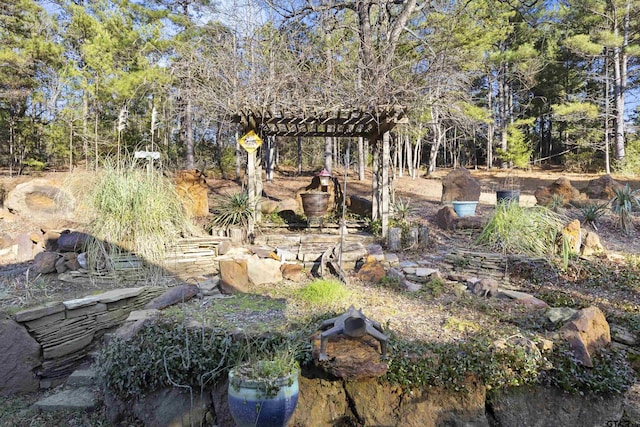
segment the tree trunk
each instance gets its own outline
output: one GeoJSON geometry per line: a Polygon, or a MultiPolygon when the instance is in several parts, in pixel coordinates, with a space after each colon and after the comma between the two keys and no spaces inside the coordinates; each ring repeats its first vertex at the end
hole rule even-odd
{"type": "Polygon", "coordinates": [[[83,147],[85,163],[85,169],[89,170],[89,159],[88,155],[89,151],[89,146],[88,142],[89,138],[88,136],[89,134],[88,130],[89,102],[88,97],[87,90],[83,90],[82,101],[82,135],[83,147]]]}
{"type": "Polygon", "coordinates": [[[365,172],[366,160],[364,146],[364,137],[358,137],[358,177],[361,182],[365,179],[365,172]]]}
{"type": "Polygon", "coordinates": [[[188,95],[185,110],[185,121],[184,126],[185,138],[186,160],[185,168],[188,170],[191,170],[195,168],[194,163],[195,163],[194,154],[194,147],[193,132],[192,103],[191,96],[188,95]]]}
{"type": "Polygon", "coordinates": [[[302,175],[302,137],[298,135],[297,140],[297,171],[298,175],[302,175]]]}
{"type": "Polygon", "coordinates": [[[495,123],[493,111],[493,86],[492,81],[490,77],[487,78],[488,83],[487,92],[487,107],[491,115],[491,120],[487,124],[487,143],[486,148],[487,154],[486,165],[489,170],[493,168],[493,145],[494,141],[495,123]]]}
{"type": "Polygon", "coordinates": [[[332,146],[333,138],[331,137],[325,137],[324,160],[324,167],[331,175],[332,171],[332,146]]]}

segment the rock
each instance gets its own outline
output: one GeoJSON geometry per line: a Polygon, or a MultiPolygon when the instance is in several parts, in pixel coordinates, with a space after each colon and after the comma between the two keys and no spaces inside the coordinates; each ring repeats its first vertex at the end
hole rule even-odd
{"type": "Polygon", "coordinates": [[[365,198],[358,196],[353,195],[351,196],[347,196],[346,200],[346,204],[348,208],[351,212],[355,213],[363,217],[371,218],[372,212],[372,202],[365,198]]]}
{"type": "Polygon", "coordinates": [[[57,273],[63,273],[68,270],[68,267],[66,265],[66,260],[62,257],[61,257],[55,261],[55,269],[57,273]]]}
{"type": "Polygon", "coordinates": [[[62,252],[75,252],[79,253],[84,252],[86,244],[90,241],[91,237],[89,234],[81,232],[76,231],[64,230],[61,234],[57,241],[58,250],[62,252]]]}
{"type": "Polygon", "coordinates": [[[587,256],[596,255],[604,252],[605,250],[601,243],[600,238],[598,234],[592,231],[584,230],[583,228],[582,233],[583,237],[582,241],[581,256],[587,256]]]}
{"type": "Polygon", "coordinates": [[[442,182],[443,190],[442,189],[441,203],[449,203],[453,201],[478,201],[480,196],[481,190],[480,182],[473,177],[466,168],[459,168],[451,171],[443,178],[442,182]]]}
{"type": "Polygon", "coordinates": [[[302,214],[301,201],[299,205],[299,203],[296,199],[288,198],[289,199],[284,199],[279,202],[278,207],[278,212],[290,212],[302,214]]]}
{"type": "Polygon", "coordinates": [[[57,241],[61,234],[60,232],[51,230],[47,230],[44,234],[41,239],[41,245],[45,250],[50,251],[57,251],[58,249],[57,241]]]}
{"type": "Polygon", "coordinates": [[[475,295],[485,297],[494,297],[498,295],[498,291],[499,283],[494,279],[488,278],[484,278],[471,285],[471,292],[475,295]]]}
{"type": "Polygon", "coordinates": [[[350,381],[359,380],[366,378],[376,378],[385,374],[388,368],[387,364],[381,358],[381,353],[379,341],[368,335],[358,338],[353,338],[340,334],[335,336],[329,337],[326,347],[326,352],[330,360],[323,362],[318,362],[320,350],[320,331],[313,336],[313,345],[312,356],[317,365],[325,371],[336,377],[350,381]]]}
{"type": "Polygon", "coordinates": [[[568,321],[572,317],[577,313],[577,310],[569,307],[552,307],[547,310],[545,314],[548,319],[553,323],[564,322],[568,321]]]}
{"type": "Polygon", "coordinates": [[[75,205],[75,200],[72,195],[54,185],[53,183],[45,179],[36,179],[17,185],[8,195],[5,201],[5,206],[14,213],[28,217],[36,215],[39,217],[48,219],[61,218],[66,218],[73,212],[75,205]]]}
{"type": "Polygon", "coordinates": [[[249,282],[255,285],[260,285],[264,284],[277,283],[281,282],[283,279],[282,273],[280,269],[280,262],[269,258],[260,258],[254,255],[247,259],[247,271],[249,282]]]}
{"type": "Polygon", "coordinates": [[[34,258],[31,269],[35,274],[47,274],[56,271],[56,262],[58,258],[58,254],[54,252],[50,252],[42,252],[37,254],[34,258]]]}
{"type": "Polygon", "coordinates": [[[21,233],[16,237],[15,241],[17,245],[16,261],[20,263],[21,262],[31,261],[34,257],[33,250],[34,245],[29,235],[25,233],[21,233]]]}
{"type": "Polygon", "coordinates": [[[41,363],[41,347],[36,340],[32,338],[25,328],[11,319],[5,313],[0,313],[0,379],[0,396],[6,396],[11,394],[35,392],[39,387],[39,380],[34,371],[41,363]]]}
{"type": "Polygon", "coordinates": [[[353,402],[356,410],[356,418],[362,421],[362,425],[371,426],[386,426],[397,425],[397,421],[393,412],[380,409],[386,407],[399,407],[402,396],[402,391],[400,387],[382,387],[378,386],[376,381],[372,379],[355,382],[346,382],[345,387],[348,400],[353,402]]]}
{"type": "Polygon", "coordinates": [[[229,294],[234,294],[239,292],[246,293],[249,291],[249,281],[247,259],[245,258],[236,258],[234,259],[224,259],[219,261],[220,275],[221,280],[220,285],[221,292],[229,294]]]}
{"type": "MultiPolygon", "coordinates": [[[[640,421],[640,382],[636,382],[635,384],[630,387],[625,396],[623,407],[624,411],[624,416],[623,420],[628,422],[626,425],[631,426],[637,425],[639,419],[640,421]]],[[[620,423],[619,425],[621,426],[624,424],[620,423]]]]}
{"type": "MultiPolygon", "coordinates": [[[[228,401],[228,380],[225,376],[215,383],[211,391],[212,404],[213,404],[216,421],[215,425],[222,427],[232,427],[236,425],[229,410],[228,401]]],[[[298,413],[299,403],[298,404],[295,411],[293,417],[298,413]]],[[[299,383],[302,384],[302,377],[299,377],[299,383]]],[[[299,400],[302,396],[302,390],[299,393],[299,400]]],[[[298,425],[296,424],[290,423],[290,425],[298,425]]]]}
{"type": "Polygon", "coordinates": [[[289,280],[296,282],[301,282],[307,277],[305,273],[301,264],[293,264],[285,263],[287,264],[282,264],[280,268],[284,279],[289,280]]]}
{"type": "Polygon", "coordinates": [[[136,400],[132,407],[131,413],[138,419],[142,421],[145,426],[188,426],[192,425],[196,426],[203,425],[206,415],[212,408],[212,401],[210,393],[202,393],[194,392],[191,394],[187,391],[174,387],[170,387],[155,391],[136,400]]]}
{"type": "Polygon", "coordinates": [[[458,216],[454,210],[451,206],[445,206],[438,211],[434,217],[433,222],[440,228],[444,230],[451,230],[455,229],[458,216]]]}
{"type": "Polygon", "coordinates": [[[615,191],[624,187],[624,185],[614,179],[609,175],[604,175],[600,177],[589,181],[585,192],[590,199],[609,200],[615,196],[615,191]]]}
{"type": "Polygon", "coordinates": [[[611,341],[610,329],[605,317],[601,310],[593,305],[577,312],[560,330],[561,336],[568,341],[577,358],[584,366],[593,367],[593,363],[591,356],[595,354],[602,348],[610,345],[611,341]]]}
{"type": "Polygon", "coordinates": [[[565,205],[575,200],[584,200],[586,196],[580,193],[571,183],[566,177],[559,178],[553,183],[546,187],[540,187],[535,191],[534,195],[539,205],[548,205],[551,201],[554,195],[561,196],[565,205]]]}
{"type": "Polygon", "coordinates": [[[279,202],[274,200],[267,199],[263,199],[260,203],[260,209],[262,214],[264,215],[268,215],[279,211],[279,202]]]}
{"type": "Polygon", "coordinates": [[[233,243],[229,240],[222,240],[217,246],[217,254],[220,255],[224,255],[230,252],[233,247],[233,243]]]}
{"type": "Polygon", "coordinates": [[[610,327],[610,331],[612,336],[612,340],[630,346],[635,346],[638,344],[638,340],[636,336],[632,332],[625,328],[619,325],[613,325],[613,323],[610,327]]]}
{"type": "Polygon", "coordinates": [[[561,250],[563,250],[565,242],[567,242],[568,246],[569,252],[573,254],[579,254],[582,246],[582,235],[580,223],[579,219],[574,219],[566,225],[563,229],[561,233],[562,237],[562,243],[561,250]]]}
{"type": "Polygon", "coordinates": [[[382,263],[378,261],[366,261],[360,268],[357,273],[357,277],[361,280],[366,281],[372,283],[380,283],[386,275],[386,272],[382,263]]]}
{"type": "Polygon", "coordinates": [[[98,400],[90,387],[79,387],[64,390],[40,400],[33,405],[35,409],[43,411],[73,410],[80,411],[93,411],[97,405],[98,400]]]}
{"type": "Polygon", "coordinates": [[[367,258],[368,260],[377,261],[384,261],[385,259],[385,254],[384,254],[382,246],[378,244],[371,244],[366,247],[368,254],[367,258]]]}
{"type": "Polygon", "coordinates": [[[301,426],[310,425],[311,420],[314,427],[332,427],[336,425],[336,420],[345,419],[350,410],[348,404],[345,390],[341,381],[330,381],[318,378],[310,379],[301,375],[299,378],[299,398],[297,406],[289,424],[291,426],[301,426]]]}
{"type": "Polygon", "coordinates": [[[208,189],[204,174],[198,170],[195,169],[191,170],[182,170],[177,172],[175,177],[176,185],[176,191],[181,197],[188,211],[192,217],[206,217],[209,213],[209,209],[207,193],[208,189]]]}
{"type": "Polygon", "coordinates": [[[178,303],[185,302],[196,296],[199,290],[198,286],[195,284],[186,284],[171,288],[159,296],[148,302],[144,307],[146,309],[162,309],[178,303]]]}
{"type": "Polygon", "coordinates": [[[546,309],[549,307],[547,303],[533,296],[531,296],[526,298],[516,299],[517,303],[533,309],[546,309]]]}
{"type": "Polygon", "coordinates": [[[577,425],[602,426],[621,418],[622,414],[622,399],[616,395],[604,397],[587,395],[569,394],[554,388],[545,388],[538,386],[518,387],[492,390],[488,392],[488,405],[496,420],[496,425],[505,426],[531,427],[548,426],[573,426],[577,425]]]}
{"type": "MultiPolygon", "coordinates": [[[[482,383],[469,376],[463,386],[464,392],[456,392],[447,390],[443,388],[416,389],[412,390],[410,398],[403,398],[399,408],[395,409],[392,405],[383,405],[385,411],[393,410],[398,413],[399,422],[392,424],[405,427],[431,427],[450,426],[489,427],[489,423],[485,414],[485,402],[486,390],[482,383]]],[[[389,402],[394,403],[395,399],[390,398],[389,402]]],[[[359,414],[365,411],[358,409],[359,414]]]]}

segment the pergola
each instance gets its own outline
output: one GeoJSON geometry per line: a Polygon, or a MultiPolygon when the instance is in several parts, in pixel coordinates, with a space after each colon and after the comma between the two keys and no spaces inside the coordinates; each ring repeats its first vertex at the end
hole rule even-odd
{"type": "MultiPolygon", "coordinates": [[[[381,219],[383,237],[387,236],[390,202],[389,174],[390,158],[390,131],[398,124],[407,123],[406,108],[398,105],[383,105],[370,108],[348,109],[301,109],[296,111],[284,110],[247,108],[233,116],[232,121],[241,125],[245,132],[253,131],[261,137],[365,137],[373,149],[372,210],[372,220],[381,219]]],[[[255,151],[248,153],[247,173],[249,197],[256,199],[262,188],[261,173],[256,174],[255,151]]]]}

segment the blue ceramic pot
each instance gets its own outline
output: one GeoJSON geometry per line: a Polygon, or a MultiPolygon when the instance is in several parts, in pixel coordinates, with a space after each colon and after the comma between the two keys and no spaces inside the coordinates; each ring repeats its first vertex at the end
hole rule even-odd
{"type": "Polygon", "coordinates": [[[239,377],[236,370],[232,369],[229,373],[228,402],[231,414],[238,427],[285,427],[293,414],[297,404],[299,391],[298,378],[299,370],[292,374],[274,381],[264,381],[252,379],[244,379],[239,377]]]}
{"type": "Polygon", "coordinates": [[[464,217],[471,216],[475,215],[476,208],[478,203],[477,201],[452,201],[454,210],[459,217],[464,217]]]}

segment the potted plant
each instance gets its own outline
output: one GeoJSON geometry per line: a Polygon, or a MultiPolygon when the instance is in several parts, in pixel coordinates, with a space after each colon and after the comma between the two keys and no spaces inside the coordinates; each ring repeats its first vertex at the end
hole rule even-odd
{"type": "Polygon", "coordinates": [[[256,212],[257,200],[252,201],[246,191],[236,193],[220,195],[214,198],[211,213],[211,220],[207,227],[209,231],[213,234],[215,229],[219,229],[234,240],[244,241],[246,238],[247,229],[256,212]],[[237,237],[235,234],[241,234],[237,237]]]}
{"type": "Polygon", "coordinates": [[[496,197],[497,203],[505,203],[512,202],[519,203],[520,190],[519,187],[518,179],[509,173],[505,179],[503,184],[501,188],[496,191],[496,197]]]}
{"type": "Polygon", "coordinates": [[[285,427],[293,414],[297,404],[299,391],[298,378],[300,369],[293,350],[277,350],[271,355],[254,356],[247,358],[229,370],[228,400],[229,408],[234,420],[239,427],[259,426],[280,427],[285,427]]]}

